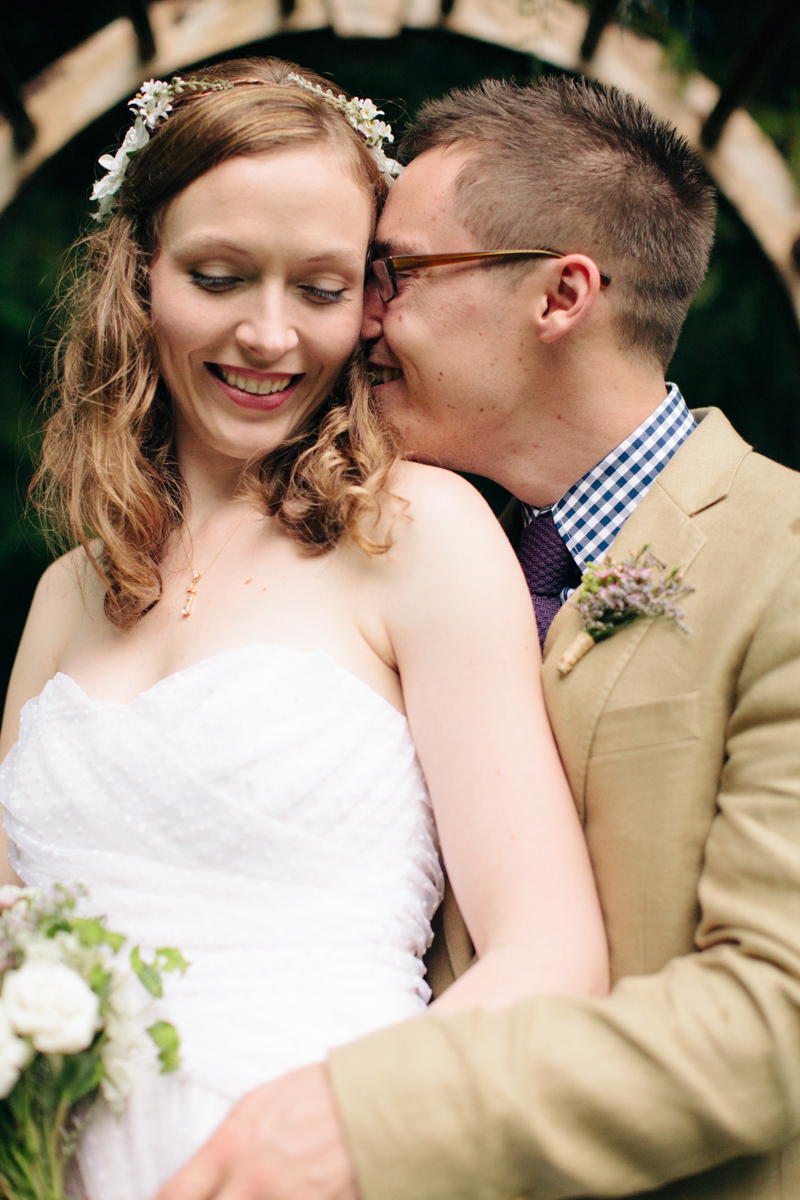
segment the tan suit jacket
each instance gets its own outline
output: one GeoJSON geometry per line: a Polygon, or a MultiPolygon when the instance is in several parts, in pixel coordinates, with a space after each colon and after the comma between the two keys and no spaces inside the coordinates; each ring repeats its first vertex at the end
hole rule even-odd
{"type": "MultiPolygon", "coordinates": [[[[683,602],[692,632],[684,635],[673,623],[639,621],[594,647],[567,678],[558,677],[555,664],[579,627],[574,607],[562,607],[547,637],[543,675],[549,712],[589,844],[608,929],[615,988],[608,999],[539,995],[504,1012],[438,1017],[433,1012],[340,1049],[330,1056],[332,1077],[365,1200],[492,1200],[528,1196],[543,1200],[638,1195],[657,1189],[660,1200],[798,1200],[800,1196],[800,476],[753,453],[713,408],[676,454],[620,532],[611,552],[616,560],[647,543],[668,566],[681,566],[697,591],[683,602]]],[[[446,938],[463,968],[471,949],[452,907],[443,920],[446,938]]]]}

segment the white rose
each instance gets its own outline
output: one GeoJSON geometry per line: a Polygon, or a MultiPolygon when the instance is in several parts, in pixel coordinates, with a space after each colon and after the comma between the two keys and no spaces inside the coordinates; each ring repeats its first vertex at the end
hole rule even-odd
{"type": "Polygon", "coordinates": [[[22,933],[17,940],[24,954],[25,962],[44,960],[51,962],[62,962],[62,957],[59,946],[55,939],[38,934],[32,934],[22,933]]]}
{"type": "Polygon", "coordinates": [[[132,1087],[134,1068],[129,1055],[116,1053],[116,1043],[107,1043],[104,1047],[102,1053],[102,1059],[104,1075],[100,1085],[102,1093],[112,1111],[120,1114],[132,1087]]]}
{"type": "Polygon", "coordinates": [[[0,1099],[4,1098],[11,1092],[19,1077],[20,1072],[26,1064],[29,1054],[28,1044],[14,1034],[4,1006],[0,1003],[0,1099]]]}
{"type": "Polygon", "coordinates": [[[76,1053],[89,1046],[98,1027],[99,1007],[98,997],[77,973],[63,964],[42,959],[34,959],[25,962],[21,968],[6,975],[1,995],[11,1024],[17,1034],[31,1036],[35,1048],[44,1053],[76,1053]]]}
{"type": "Polygon", "coordinates": [[[30,898],[37,898],[43,895],[41,891],[37,889],[26,887],[21,887],[11,884],[0,886],[0,909],[12,907],[18,900],[25,897],[30,898]]]}
{"type": "MultiPolygon", "coordinates": [[[[133,1060],[144,1044],[142,1036],[143,1026],[143,1013],[149,1006],[147,999],[141,999],[131,986],[131,978],[127,975],[114,975],[109,992],[109,1013],[106,1019],[105,1030],[108,1039],[103,1047],[102,1054],[104,1077],[101,1083],[101,1090],[112,1111],[120,1112],[132,1086],[134,1069],[133,1060]]],[[[140,994],[144,989],[138,988],[140,994]]]]}

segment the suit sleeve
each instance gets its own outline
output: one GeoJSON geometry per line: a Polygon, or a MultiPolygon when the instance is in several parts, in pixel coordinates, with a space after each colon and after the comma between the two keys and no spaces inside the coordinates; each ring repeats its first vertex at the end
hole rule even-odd
{"type": "Polygon", "coordinates": [[[331,1074],[364,1200],[487,1200],[528,1195],[547,1200],[594,1196],[618,1197],[655,1188],[740,1156],[766,1154],[800,1131],[800,570],[796,563],[762,615],[739,674],[736,704],[727,730],[727,756],[699,888],[701,920],[696,933],[697,952],[672,961],[657,975],[624,978],[607,999],[538,995],[504,1012],[477,1011],[446,1018],[431,1013],[339,1049],[330,1058],[331,1074]]]}

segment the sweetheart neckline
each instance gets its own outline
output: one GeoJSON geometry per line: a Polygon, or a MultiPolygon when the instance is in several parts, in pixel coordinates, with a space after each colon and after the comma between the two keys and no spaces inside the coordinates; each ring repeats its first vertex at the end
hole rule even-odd
{"type": "MultiPolygon", "coordinates": [[[[90,704],[113,708],[129,708],[171,682],[192,672],[231,655],[252,654],[259,651],[276,651],[304,658],[322,657],[339,672],[358,685],[383,706],[408,725],[407,716],[398,709],[385,697],[360,677],[343,665],[327,651],[319,647],[312,650],[303,650],[274,643],[256,643],[245,646],[227,648],[170,673],[143,690],[127,702],[106,701],[91,697],[73,677],[65,672],[59,671],[46,683],[42,693],[59,678],[65,680],[81,694],[90,704]]],[[[33,697],[30,703],[41,697],[33,697]]]]}

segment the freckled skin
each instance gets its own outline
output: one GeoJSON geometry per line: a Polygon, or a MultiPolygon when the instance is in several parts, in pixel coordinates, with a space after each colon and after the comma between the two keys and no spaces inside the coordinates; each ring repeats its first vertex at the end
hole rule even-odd
{"type": "MultiPolygon", "coordinates": [[[[373,361],[402,366],[403,378],[375,387],[376,399],[396,428],[411,458],[471,470],[482,446],[496,431],[499,413],[512,409],[529,390],[527,343],[529,335],[524,308],[505,276],[478,266],[463,264],[436,268],[400,281],[399,295],[381,311],[385,335],[378,343],[373,361]]],[[[440,178],[426,192],[427,183],[415,189],[414,212],[403,203],[400,177],[381,219],[379,238],[413,245],[415,253],[467,251],[480,248],[453,211],[448,189],[461,163],[461,154],[450,155],[440,178]]],[[[368,340],[371,336],[368,320],[363,331],[368,340]]]]}
{"type": "MultiPolygon", "coordinates": [[[[449,264],[399,275],[397,295],[385,305],[372,286],[366,293],[363,330],[371,362],[395,376],[374,389],[376,400],[396,429],[406,456],[490,478],[521,499],[540,507],[551,503],[633,431],[666,395],[662,363],[621,350],[616,322],[619,288],[605,286],[588,248],[562,246],[562,257],[539,259],[512,277],[485,264],[449,264]]],[[[452,188],[471,151],[457,145],[424,151],[408,165],[393,188],[378,224],[377,239],[389,254],[445,254],[483,250],[464,222],[452,188]]],[[[612,267],[601,265],[613,277],[612,267]]]]}

